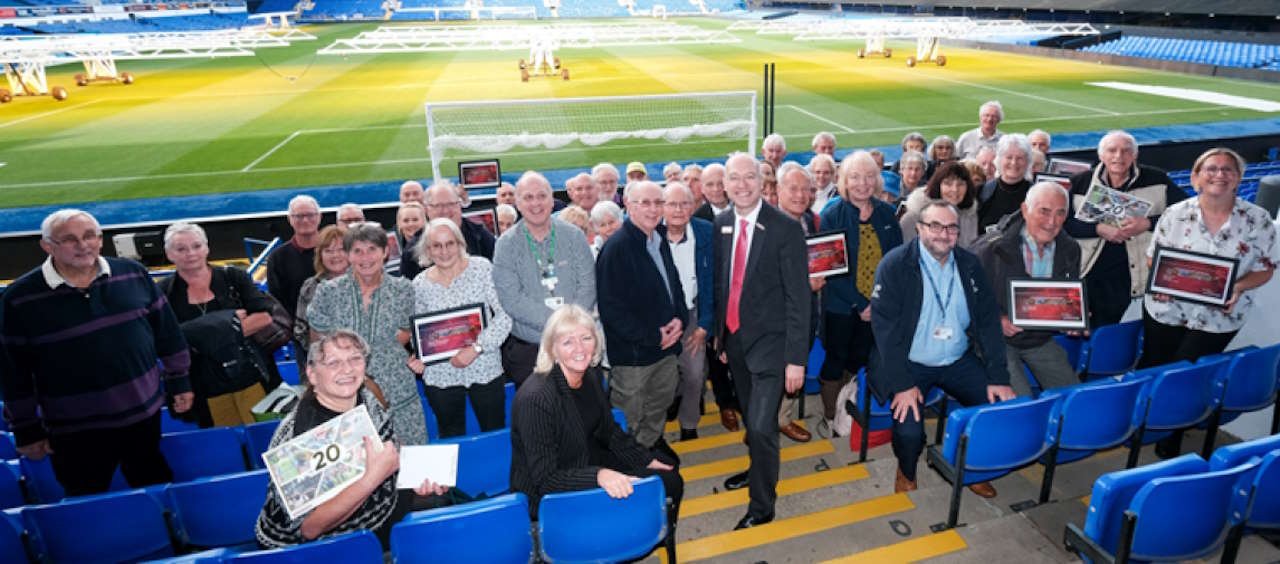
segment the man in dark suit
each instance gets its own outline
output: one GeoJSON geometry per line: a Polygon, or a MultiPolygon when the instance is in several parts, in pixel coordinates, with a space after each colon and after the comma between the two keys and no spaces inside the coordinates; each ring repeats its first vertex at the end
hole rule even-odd
{"type": "MultiPolygon", "coordinates": [[[[738,432],[740,420],[739,416],[740,408],[733,384],[729,378],[729,367],[721,361],[719,353],[708,347],[706,357],[708,378],[711,382],[716,401],[719,407],[722,426],[729,431],[738,432]]],[[[732,203],[725,191],[725,166],[719,163],[712,163],[702,170],[699,178],[704,201],[693,213],[693,217],[713,224],[716,216],[732,208],[732,203]]]]}
{"type": "Polygon", "coordinates": [[[732,209],[717,216],[715,224],[715,255],[717,261],[715,283],[716,321],[713,329],[723,362],[729,364],[746,425],[746,439],[750,454],[748,511],[734,529],[748,528],[773,521],[780,461],[777,415],[784,387],[789,394],[803,386],[810,317],[807,254],[802,225],[762,201],[762,180],[758,162],[752,155],[734,154],[725,163],[726,190],[733,203],[732,209]]]}

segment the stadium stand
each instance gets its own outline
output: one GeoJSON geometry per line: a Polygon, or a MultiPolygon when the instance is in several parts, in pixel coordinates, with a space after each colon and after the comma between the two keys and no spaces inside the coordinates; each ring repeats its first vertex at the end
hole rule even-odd
{"type": "Polygon", "coordinates": [[[1115,40],[1086,47],[1082,51],[1105,54],[1121,55],[1207,64],[1222,66],[1274,70],[1280,69],[1280,45],[1174,38],[1127,35],[1115,40]]]}
{"type": "Polygon", "coordinates": [[[59,23],[50,22],[14,28],[8,27],[0,28],[0,35],[11,34],[4,30],[14,29],[19,34],[31,32],[57,34],[86,33],[135,33],[237,29],[249,24],[247,13],[211,13],[202,15],[162,16],[115,19],[104,19],[59,23]]]}

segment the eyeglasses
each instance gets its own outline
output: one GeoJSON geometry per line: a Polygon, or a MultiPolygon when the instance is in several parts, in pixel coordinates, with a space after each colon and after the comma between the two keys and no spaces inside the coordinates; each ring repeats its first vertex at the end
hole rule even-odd
{"type": "Polygon", "coordinates": [[[1236,176],[1240,173],[1235,167],[1229,167],[1206,166],[1201,169],[1201,173],[1208,176],[1212,176],[1217,174],[1221,174],[1225,176],[1232,177],[1236,176]]]}
{"type": "Polygon", "coordinates": [[[321,214],[313,212],[307,212],[305,213],[293,213],[289,214],[289,217],[299,220],[314,220],[319,218],[321,214]]]}
{"type": "Polygon", "coordinates": [[[958,235],[960,228],[959,224],[945,224],[934,222],[922,222],[918,224],[923,226],[933,234],[937,235],[941,234],[952,235],[958,235]]]}
{"type": "Polygon", "coordinates": [[[102,238],[102,232],[85,233],[83,236],[78,238],[73,235],[68,235],[58,239],[51,238],[46,240],[56,245],[69,247],[73,247],[81,243],[87,245],[91,245],[99,242],[102,238]]]}
{"type": "Polygon", "coordinates": [[[434,210],[438,210],[452,208],[450,207],[460,206],[461,202],[460,200],[456,200],[451,202],[427,204],[427,208],[434,210]]]}
{"type": "Polygon", "coordinates": [[[329,358],[320,363],[330,370],[336,370],[343,366],[354,369],[362,368],[366,363],[366,359],[361,355],[345,358],[329,358]]]}
{"type": "Polygon", "coordinates": [[[458,243],[455,241],[447,241],[443,243],[431,243],[429,246],[430,250],[437,251],[448,249],[451,250],[457,247],[458,243]]]}

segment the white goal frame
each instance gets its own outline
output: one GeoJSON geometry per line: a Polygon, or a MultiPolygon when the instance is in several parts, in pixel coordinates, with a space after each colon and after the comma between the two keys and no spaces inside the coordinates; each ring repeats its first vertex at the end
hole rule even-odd
{"type": "Polygon", "coordinates": [[[575,141],[594,146],[621,139],[667,139],[676,145],[685,138],[699,135],[690,130],[700,125],[708,128],[705,136],[746,134],[746,153],[755,155],[758,134],[757,95],[756,91],[726,91],[671,94],[589,97],[445,102],[432,102],[425,104],[425,116],[428,133],[428,151],[430,155],[433,179],[441,179],[440,164],[448,149],[463,149],[475,152],[489,151],[491,156],[498,157],[513,147],[534,148],[556,148],[575,141]],[[659,100],[681,98],[712,98],[717,97],[750,97],[750,119],[711,124],[689,124],[687,129],[666,127],[599,132],[582,132],[562,134],[541,134],[535,131],[512,134],[507,147],[494,148],[490,143],[494,135],[438,135],[435,117],[439,109],[466,107],[479,109],[511,104],[544,105],[567,105],[616,101],[659,100]]]}

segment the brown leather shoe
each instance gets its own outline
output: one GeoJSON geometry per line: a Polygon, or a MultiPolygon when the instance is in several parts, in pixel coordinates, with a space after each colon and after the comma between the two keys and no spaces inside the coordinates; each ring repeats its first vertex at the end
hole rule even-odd
{"type": "Polygon", "coordinates": [[[796,442],[804,443],[810,441],[812,437],[811,433],[793,422],[791,422],[780,429],[781,433],[796,442]]]}
{"type": "Polygon", "coordinates": [[[722,425],[730,432],[734,432],[739,430],[739,416],[737,412],[731,409],[726,409],[722,408],[720,412],[720,417],[722,425]]]}
{"type": "Polygon", "coordinates": [[[909,491],[915,491],[917,488],[916,481],[908,480],[899,467],[896,475],[894,487],[894,493],[901,493],[909,491]]]}
{"type": "Polygon", "coordinates": [[[996,489],[992,486],[990,482],[983,482],[981,483],[976,483],[969,486],[970,491],[981,497],[990,499],[996,497],[997,493],[996,489]]]}

